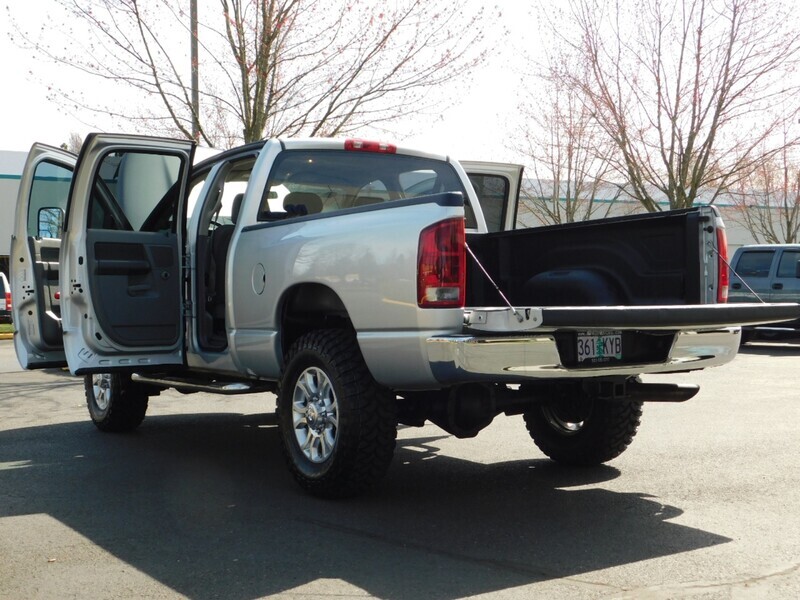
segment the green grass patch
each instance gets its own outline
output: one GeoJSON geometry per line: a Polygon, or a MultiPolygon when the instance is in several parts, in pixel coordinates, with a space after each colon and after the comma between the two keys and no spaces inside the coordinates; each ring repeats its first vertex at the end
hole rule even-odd
{"type": "Polygon", "coordinates": [[[11,324],[0,323],[0,334],[7,333],[13,333],[13,325],[11,324]]]}

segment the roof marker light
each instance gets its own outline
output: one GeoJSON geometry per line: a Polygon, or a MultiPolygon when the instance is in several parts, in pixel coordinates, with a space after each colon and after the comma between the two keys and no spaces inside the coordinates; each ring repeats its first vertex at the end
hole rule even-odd
{"type": "Polygon", "coordinates": [[[344,145],[344,149],[350,151],[371,152],[378,153],[395,154],[397,150],[395,145],[383,142],[373,141],[358,139],[346,139],[344,145]]]}

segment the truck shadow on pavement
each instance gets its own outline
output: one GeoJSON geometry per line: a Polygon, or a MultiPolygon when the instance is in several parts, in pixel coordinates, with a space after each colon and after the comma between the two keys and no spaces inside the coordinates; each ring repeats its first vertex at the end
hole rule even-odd
{"type": "Polygon", "coordinates": [[[667,521],[682,512],[643,494],[617,493],[597,485],[620,476],[614,467],[571,470],[538,459],[484,465],[437,454],[437,436],[401,440],[389,476],[374,493],[355,499],[330,503],[302,494],[284,466],[273,415],[204,414],[149,417],[134,435],[102,435],[88,421],[0,431],[0,501],[0,517],[46,513],[121,560],[178,593],[191,598],[253,598],[295,590],[299,594],[319,595],[330,579],[345,593],[396,599],[454,599],[548,580],[573,577],[575,585],[592,585],[588,572],[726,543],[730,539],[667,521]]]}

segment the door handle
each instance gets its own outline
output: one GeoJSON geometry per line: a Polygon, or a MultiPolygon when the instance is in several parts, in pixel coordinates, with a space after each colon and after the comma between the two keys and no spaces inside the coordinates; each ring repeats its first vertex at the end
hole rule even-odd
{"type": "Polygon", "coordinates": [[[148,273],[151,269],[149,262],[145,260],[134,260],[100,259],[95,262],[95,273],[99,275],[115,275],[138,274],[148,273]]]}
{"type": "Polygon", "coordinates": [[[731,288],[737,290],[741,289],[742,286],[741,283],[733,283],[731,286],[731,288]]]}
{"type": "Polygon", "coordinates": [[[140,284],[136,285],[129,285],[127,288],[129,295],[139,295],[146,292],[150,291],[152,289],[150,285],[144,284],[140,284]]]}
{"type": "Polygon", "coordinates": [[[775,290],[779,290],[783,289],[783,284],[781,283],[773,283],[771,287],[775,290]]]}

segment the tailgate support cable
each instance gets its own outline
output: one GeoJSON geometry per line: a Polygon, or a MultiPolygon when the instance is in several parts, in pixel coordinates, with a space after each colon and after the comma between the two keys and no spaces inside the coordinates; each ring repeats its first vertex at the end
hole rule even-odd
{"type": "Polygon", "coordinates": [[[483,273],[487,279],[498,293],[502,299],[511,310],[519,323],[523,323],[524,319],[514,306],[510,302],[478,259],[466,242],[464,244],[468,253],[483,273]]]}

